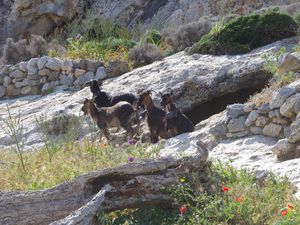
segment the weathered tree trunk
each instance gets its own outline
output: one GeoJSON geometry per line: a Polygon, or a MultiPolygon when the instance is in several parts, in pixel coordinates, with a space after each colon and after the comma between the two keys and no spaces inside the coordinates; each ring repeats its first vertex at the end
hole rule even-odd
{"type": "Polygon", "coordinates": [[[170,158],[161,158],[154,160],[146,160],[142,162],[131,163],[114,168],[102,169],[85,174],[69,182],[64,183],[53,188],[39,191],[29,192],[0,192],[0,225],[31,224],[48,224],[54,222],[53,224],[92,224],[93,217],[97,211],[111,211],[116,209],[133,208],[143,207],[147,205],[153,205],[172,204],[172,200],[168,194],[161,191],[161,187],[168,187],[178,183],[178,177],[190,177],[193,172],[193,179],[196,173],[198,178],[195,183],[199,191],[207,190],[211,191],[216,187],[210,182],[209,175],[210,172],[207,160],[208,152],[199,141],[197,154],[192,156],[178,159],[170,158]]]}

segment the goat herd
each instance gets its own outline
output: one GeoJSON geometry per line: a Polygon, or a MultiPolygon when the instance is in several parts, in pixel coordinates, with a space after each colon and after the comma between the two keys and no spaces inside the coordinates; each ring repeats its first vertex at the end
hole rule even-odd
{"type": "Polygon", "coordinates": [[[141,108],[144,110],[141,114],[143,116],[147,115],[147,121],[151,137],[151,142],[154,143],[158,142],[159,137],[165,139],[184,133],[194,131],[194,125],[179,109],[178,110],[172,100],[173,92],[165,94],[160,93],[161,97],[161,105],[164,109],[155,106],[151,97],[152,91],[143,91],[138,97],[131,93],[120,94],[115,96],[112,96],[108,93],[101,90],[102,83],[92,79],[88,84],[93,95],[93,99],[85,99],[83,106],[81,109],[84,113],[84,115],[89,115],[96,124],[100,130],[100,142],[102,137],[103,132],[108,142],[110,141],[110,136],[108,128],[114,127],[118,128],[123,127],[132,138],[139,133],[140,123],[140,113],[137,111],[141,108]],[[133,125],[136,124],[137,126],[136,132],[134,132],[133,125]]]}

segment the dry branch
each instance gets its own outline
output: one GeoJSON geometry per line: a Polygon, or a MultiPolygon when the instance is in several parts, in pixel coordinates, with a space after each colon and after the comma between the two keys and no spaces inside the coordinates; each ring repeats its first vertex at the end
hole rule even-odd
{"type": "Polygon", "coordinates": [[[0,192],[0,224],[6,225],[19,224],[48,224],[60,220],[64,223],[57,222],[53,224],[76,224],[71,221],[85,221],[84,223],[78,222],[77,224],[90,224],[97,210],[98,211],[110,211],[118,209],[144,207],[148,205],[172,205],[172,200],[168,194],[161,191],[161,187],[168,187],[178,183],[178,178],[183,176],[188,177],[198,174],[197,189],[201,191],[205,190],[212,191],[215,187],[211,183],[208,174],[210,174],[207,161],[208,152],[199,141],[197,144],[197,153],[192,156],[176,159],[170,157],[153,160],[146,160],[141,162],[131,163],[114,168],[102,169],[85,174],[69,182],[64,183],[53,188],[31,192],[0,192]]]}

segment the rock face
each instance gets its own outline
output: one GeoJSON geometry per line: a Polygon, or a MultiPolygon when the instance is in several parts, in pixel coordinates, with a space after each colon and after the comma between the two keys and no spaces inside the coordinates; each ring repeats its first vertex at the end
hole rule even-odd
{"type": "MultiPolygon", "coordinates": [[[[299,3],[298,0],[271,0],[267,1],[261,0],[230,1],[208,0],[184,0],[180,1],[174,0],[128,0],[124,1],[114,0],[90,0],[86,1],[82,0],[34,0],[30,1],[16,0],[6,0],[0,2],[0,43],[8,37],[15,37],[27,31],[37,34],[44,35],[48,34],[55,28],[70,21],[76,14],[81,15],[86,13],[86,10],[90,10],[93,15],[100,15],[130,26],[137,24],[143,24],[143,28],[150,27],[160,28],[164,25],[172,26],[176,26],[198,20],[202,17],[215,17],[220,15],[239,14],[243,14],[251,12],[267,7],[279,5],[281,7],[285,7],[289,8],[289,5],[293,3],[299,3]]],[[[297,8],[293,4],[290,11],[297,8]]]]}

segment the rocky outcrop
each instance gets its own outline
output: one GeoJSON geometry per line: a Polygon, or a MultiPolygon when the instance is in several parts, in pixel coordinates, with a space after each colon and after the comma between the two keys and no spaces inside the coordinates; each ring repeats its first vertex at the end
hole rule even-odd
{"type": "Polygon", "coordinates": [[[53,29],[72,20],[73,16],[86,14],[87,9],[91,11],[93,15],[103,16],[114,20],[117,22],[132,26],[136,24],[143,24],[143,28],[150,27],[162,28],[164,26],[176,26],[198,20],[202,17],[210,18],[214,21],[218,15],[222,17],[231,14],[244,14],[262,9],[262,8],[271,7],[278,5],[283,8],[287,8],[292,12],[300,5],[298,0],[268,0],[270,1],[258,0],[231,1],[223,0],[186,0],[182,1],[172,0],[130,0],[124,1],[112,0],[90,0],[86,1],[82,0],[35,0],[31,1],[17,0],[5,0],[0,3],[0,33],[0,43],[4,41],[7,37],[15,37],[27,31],[31,32],[35,34],[44,35],[51,33],[53,29]]]}

